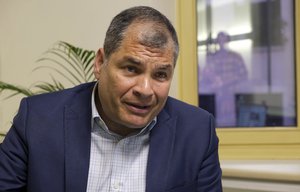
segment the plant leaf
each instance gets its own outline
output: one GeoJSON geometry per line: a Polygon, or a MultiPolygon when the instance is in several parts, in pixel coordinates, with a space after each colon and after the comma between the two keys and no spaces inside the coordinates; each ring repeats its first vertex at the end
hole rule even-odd
{"type": "Polygon", "coordinates": [[[30,89],[19,86],[18,86],[0,81],[0,93],[4,92],[2,91],[6,91],[8,90],[13,92],[13,94],[7,97],[9,98],[14,96],[18,94],[22,94],[26,96],[31,96],[35,94],[30,90],[30,89]]]}
{"type": "MultiPolygon", "coordinates": [[[[95,58],[95,51],[87,50],[77,47],[69,43],[62,41],[58,41],[54,46],[45,52],[41,58],[36,61],[39,62],[43,62],[47,61],[51,64],[55,64],[55,66],[51,65],[44,65],[36,67],[33,71],[35,71],[44,68],[49,69],[59,76],[61,76],[72,84],[74,85],[95,80],[93,73],[93,62],[95,58]]],[[[54,78],[56,76],[50,75],[53,82],[40,82],[36,84],[32,87],[34,92],[29,88],[25,88],[21,86],[15,85],[0,81],[0,94],[5,91],[9,91],[13,92],[6,98],[9,98],[19,94],[22,94],[26,96],[30,96],[42,93],[57,91],[65,89],[65,86],[54,78]]]]}

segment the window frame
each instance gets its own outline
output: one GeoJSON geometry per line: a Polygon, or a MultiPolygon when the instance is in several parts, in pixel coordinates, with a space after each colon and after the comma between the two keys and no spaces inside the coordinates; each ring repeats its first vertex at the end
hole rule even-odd
{"type": "MultiPolygon", "coordinates": [[[[300,123],[297,123],[299,125],[292,127],[267,127],[245,128],[216,128],[220,143],[220,150],[219,148],[220,159],[300,159],[300,123]]],[[[180,46],[180,54],[178,60],[178,99],[194,105],[198,106],[197,77],[197,35],[196,20],[197,18],[196,7],[197,0],[177,0],[176,4],[177,8],[176,19],[177,23],[176,24],[180,46]]],[[[295,53],[296,61],[296,97],[297,101],[300,101],[300,74],[300,66],[300,49],[297,47],[300,47],[300,2],[295,0],[295,40],[296,49],[295,53]]],[[[297,122],[300,120],[300,109],[297,104],[297,122]]]]}

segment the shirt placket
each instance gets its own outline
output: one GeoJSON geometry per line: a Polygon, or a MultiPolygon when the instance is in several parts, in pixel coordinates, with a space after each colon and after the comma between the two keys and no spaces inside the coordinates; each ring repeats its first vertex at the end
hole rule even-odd
{"type": "Polygon", "coordinates": [[[127,149],[130,146],[128,146],[130,138],[124,138],[118,142],[114,151],[113,156],[112,170],[110,186],[110,191],[115,192],[122,192],[126,191],[126,187],[124,182],[126,181],[127,174],[130,160],[131,154],[130,156],[131,151],[127,149]]]}

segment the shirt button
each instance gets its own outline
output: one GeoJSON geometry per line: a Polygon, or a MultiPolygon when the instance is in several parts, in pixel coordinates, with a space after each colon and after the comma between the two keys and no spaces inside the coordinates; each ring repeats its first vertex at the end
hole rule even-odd
{"type": "Polygon", "coordinates": [[[122,185],[122,183],[121,182],[117,182],[112,185],[113,190],[117,191],[120,190],[120,189],[122,185]]]}

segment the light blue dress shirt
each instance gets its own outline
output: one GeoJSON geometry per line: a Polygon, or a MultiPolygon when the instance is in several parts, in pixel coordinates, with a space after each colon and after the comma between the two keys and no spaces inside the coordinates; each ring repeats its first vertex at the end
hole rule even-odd
{"type": "Polygon", "coordinates": [[[156,123],[156,118],[138,133],[124,137],[114,133],[109,130],[105,123],[101,118],[96,108],[95,101],[95,97],[94,97],[97,84],[96,84],[93,91],[92,98],[92,122],[91,145],[90,162],[88,179],[87,190],[89,192],[143,192],[146,188],[146,171],[149,148],[149,133],[156,123]]]}

